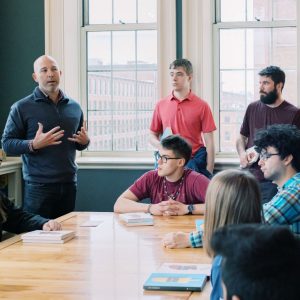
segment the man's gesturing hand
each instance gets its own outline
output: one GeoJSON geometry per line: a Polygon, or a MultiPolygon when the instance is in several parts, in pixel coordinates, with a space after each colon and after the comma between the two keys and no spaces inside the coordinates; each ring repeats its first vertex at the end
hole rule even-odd
{"type": "Polygon", "coordinates": [[[82,126],[80,131],[77,132],[77,134],[73,134],[73,136],[72,138],[68,138],[69,141],[76,142],[82,145],[87,145],[89,143],[89,139],[86,127],[86,121],[84,121],[83,126],[82,126]]]}
{"type": "Polygon", "coordinates": [[[43,125],[40,123],[38,123],[38,129],[32,143],[34,150],[40,149],[43,148],[54,145],[57,145],[63,142],[59,140],[63,137],[64,133],[64,130],[60,130],[60,126],[57,126],[45,133],[43,133],[43,125]]]}

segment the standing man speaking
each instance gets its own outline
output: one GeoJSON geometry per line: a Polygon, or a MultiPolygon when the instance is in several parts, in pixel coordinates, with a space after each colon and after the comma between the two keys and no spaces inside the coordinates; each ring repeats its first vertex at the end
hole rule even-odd
{"type": "Polygon", "coordinates": [[[25,211],[38,214],[47,218],[55,218],[74,210],[75,204],[77,184],[77,167],[75,162],[76,150],[83,150],[89,145],[89,138],[83,120],[83,113],[78,103],[70,98],[59,88],[60,78],[62,73],[55,59],[47,55],[43,55],[35,60],[33,78],[38,84],[32,94],[16,102],[11,108],[2,138],[2,145],[5,152],[9,155],[21,155],[23,162],[24,194],[23,201],[23,207],[25,211]]]}

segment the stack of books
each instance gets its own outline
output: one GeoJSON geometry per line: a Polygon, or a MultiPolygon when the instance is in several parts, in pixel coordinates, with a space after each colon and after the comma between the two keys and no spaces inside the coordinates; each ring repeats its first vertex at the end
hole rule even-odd
{"type": "Polygon", "coordinates": [[[137,213],[128,213],[120,214],[120,220],[124,222],[127,226],[134,226],[153,225],[154,223],[153,217],[151,214],[147,213],[139,212],[135,212],[137,213]]]}
{"type": "Polygon", "coordinates": [[[156,272],[151,274],[144,284],[144,290],[156,290],[179,291],[202,291],[206,283],[209,278],[211,270],[211,264],[200,264],[178,263],[164,263],[156,272]]]}
{"type": "Polygon", "coordinates": [[[70,230],[52,231],[35,230],[35,231],[30,232],[26,233],[21,236],[23,243],[57,243],[61,244],[66,242],[70,240],[75,237],[75,232],[70,230]]]}

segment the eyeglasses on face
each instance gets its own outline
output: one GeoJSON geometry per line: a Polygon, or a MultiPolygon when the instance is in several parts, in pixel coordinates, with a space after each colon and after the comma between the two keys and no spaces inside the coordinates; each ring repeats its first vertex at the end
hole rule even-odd
{"type": "Polygon", "coordinates": [[[260,152],[259,158],[264,161],[268,160],[269,158],[276,155],[280,155],[280,153],[274,153],[262,152],[261,154],[260,152]]]}
{"type": "Polygon", "coordinates": [[[160,155],[159,151],[156,151],[155,153],[155,157],[156,161],[160,160],[161,159],[163,163],[167,163],[168,160],[173,159],[182,159],[179,157],[169,157],[165,155],[160,155]]]}

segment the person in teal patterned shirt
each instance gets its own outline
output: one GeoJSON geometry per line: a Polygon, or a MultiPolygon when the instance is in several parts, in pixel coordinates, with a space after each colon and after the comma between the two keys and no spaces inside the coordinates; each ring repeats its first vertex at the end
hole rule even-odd
{"type": "Polygon", "coordinates": [[[263,211],[266,224],[288,225],[293,233],[300,238],[300,150],[300,130],[294,125],[283,124],[271,125],[266,129],[258,131],[254,143],[257,150],[260,154],[259,166],[260,166],[265,178],[272,181],[278,185],[278,193],[267,203],[263,205],[263,211]]]}

